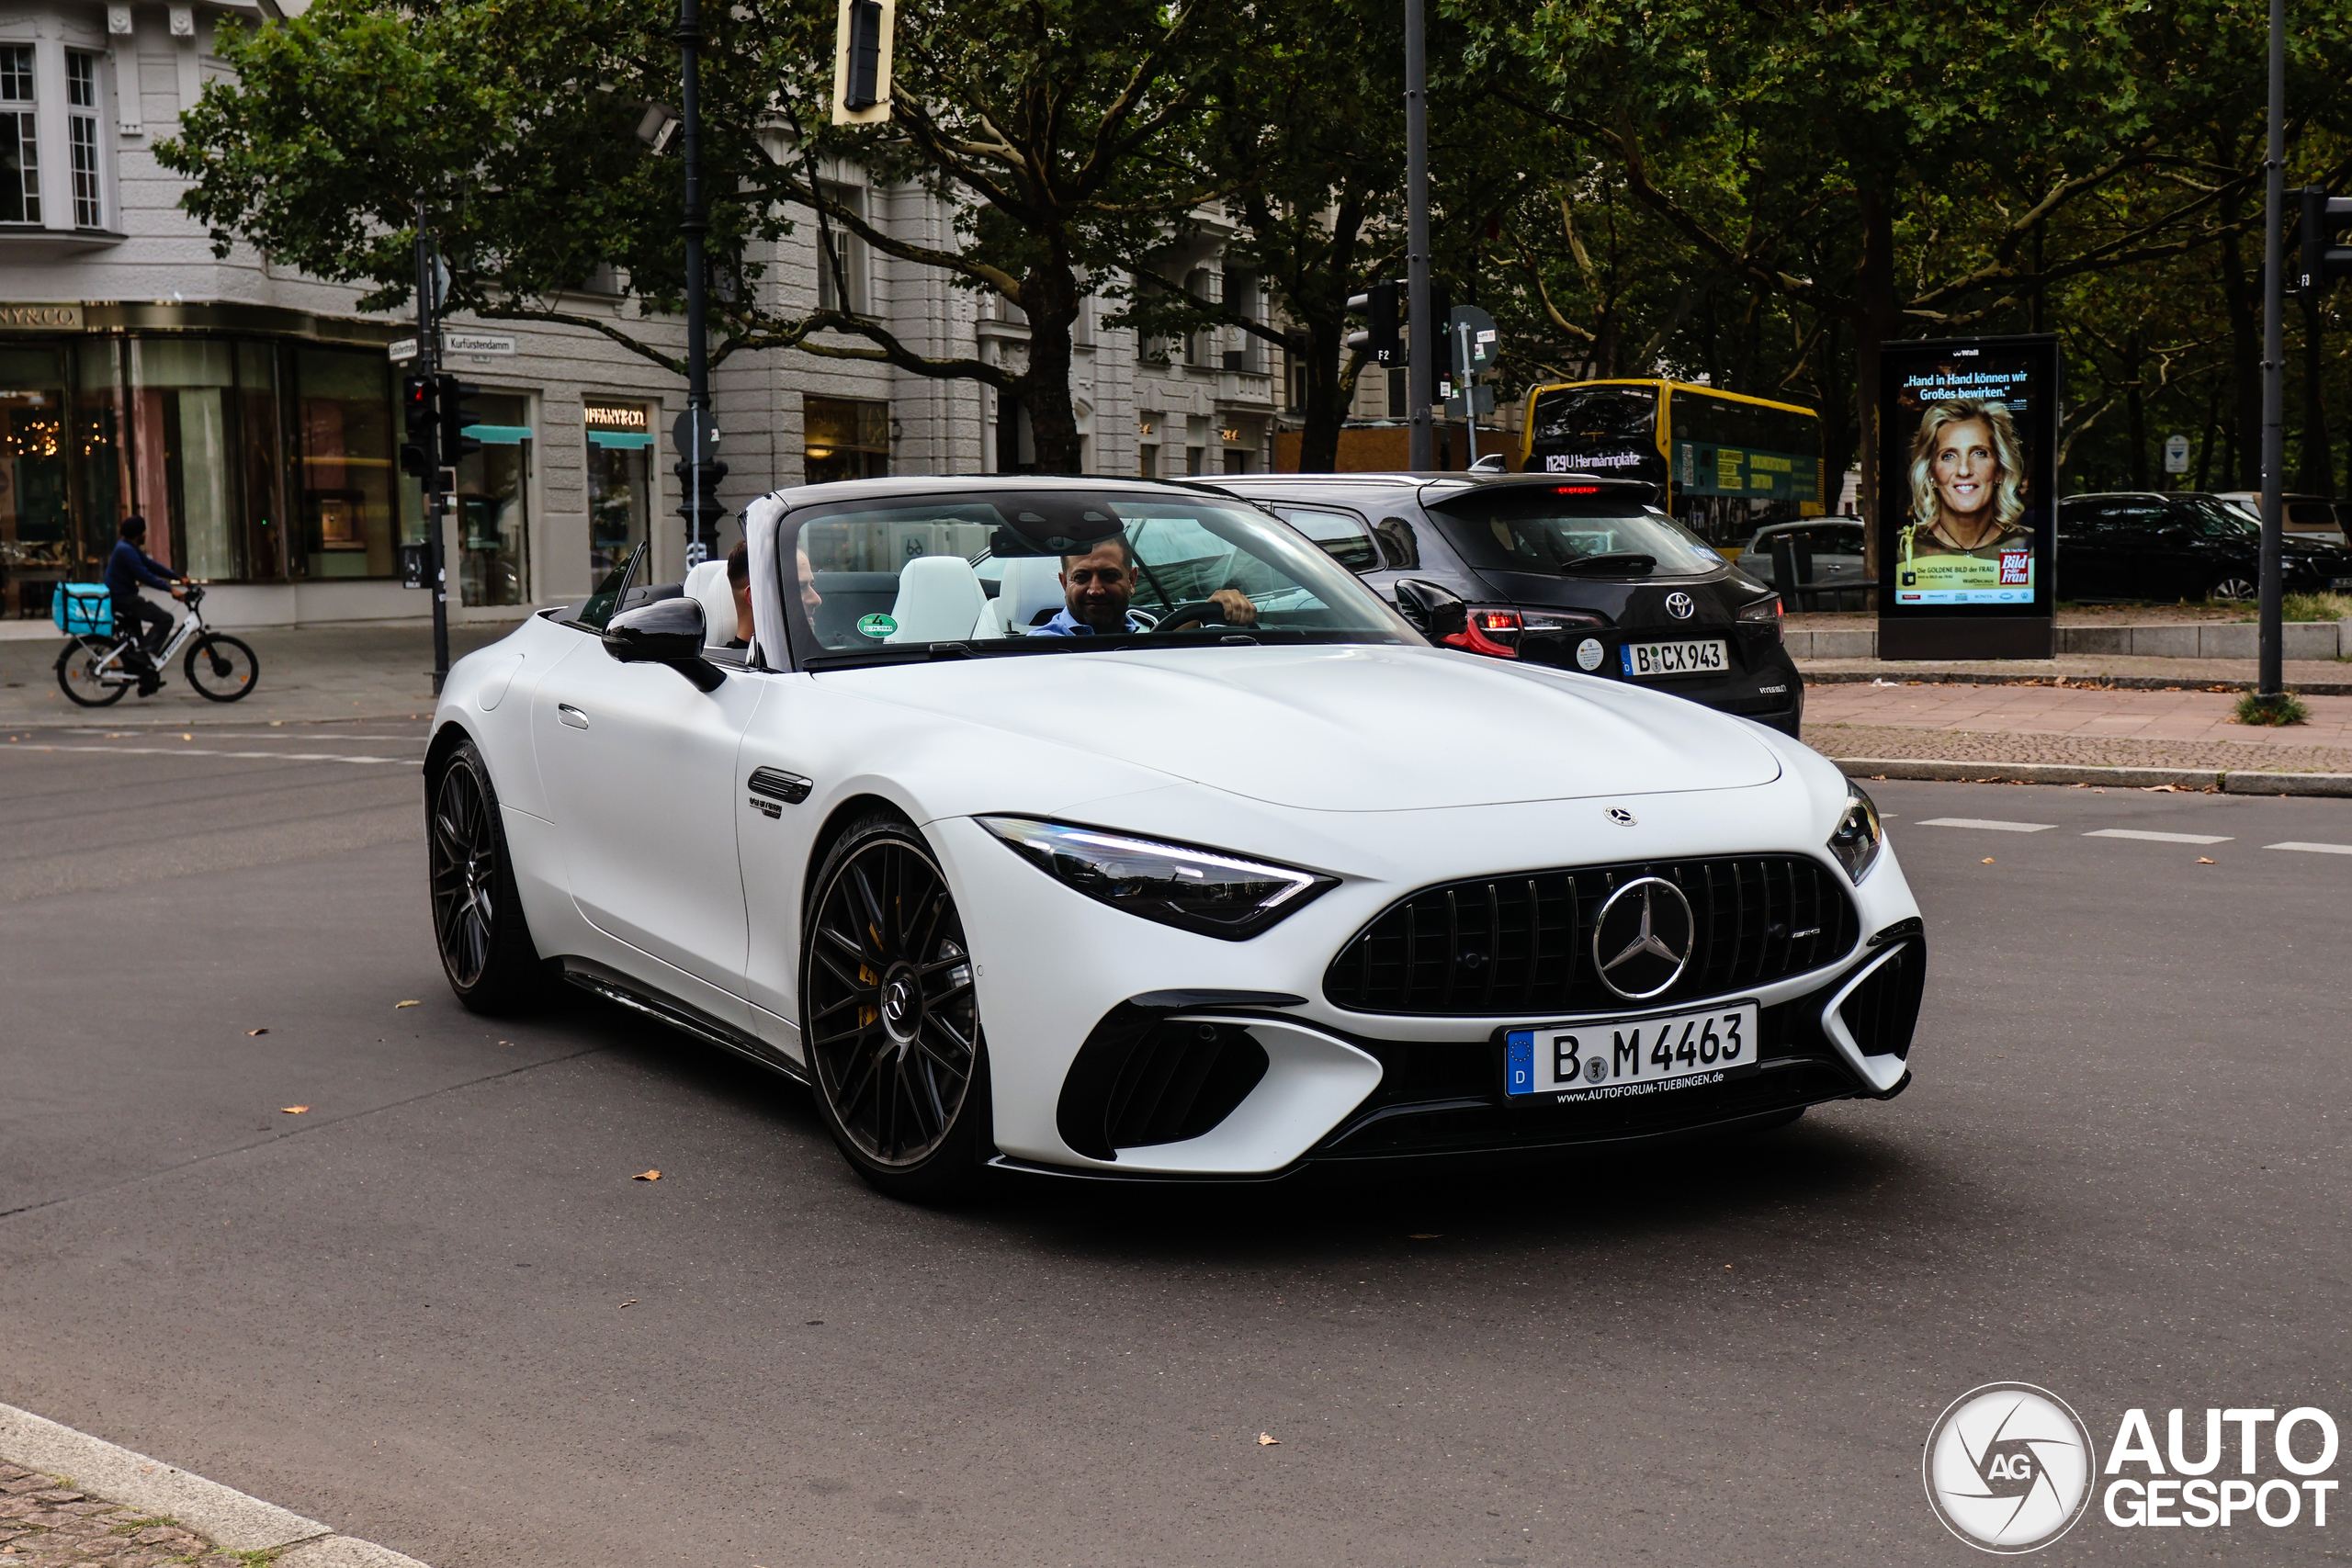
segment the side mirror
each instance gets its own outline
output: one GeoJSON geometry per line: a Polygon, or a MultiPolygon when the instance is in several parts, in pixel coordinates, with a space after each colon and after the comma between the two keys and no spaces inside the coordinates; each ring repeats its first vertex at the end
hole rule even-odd
{"type": "Polygon", "coordinates": [[[660,663],[673,667],[703,692],[714,690],[724,681],[724,672],[703,658],[706,626],[702,605],[697,599],[681,596],[645,604],[614,615],[600,636],[605,649],[616,661],[660,663]]]}
{"type": "Polygon", "coordinates": [[[1426,580],[1408,579],[1396,583],[1396,607],[1408,622],[1424,636],[1435,641],[1464,633],[1468,628],[1468,607],[1461,597],[1442,585],[1426,580]]]}

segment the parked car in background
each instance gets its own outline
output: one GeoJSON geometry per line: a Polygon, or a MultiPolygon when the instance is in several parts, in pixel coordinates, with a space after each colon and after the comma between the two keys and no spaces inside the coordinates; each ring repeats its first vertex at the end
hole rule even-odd
{"type": "MultiPolygon", "coordinates": [[[[2260,529],[2254,518],[2219,495],[2198,492],[2118,492],[2068,497],[2061,502],[2058,515],[2057,564],[2059,597],[2070,600],[2250,600],[2258,594],[2260,529]]],[[[2288,592],[2324,592],[2352,576],[2352,557],[2344,547],[2292,533],[2283,540],[2283,584],[2288,592]]]]}
{"type": "MultiPolygon", "coordinates": [[[[2346,544],[2347,522],[2352,522],[2352,503],[2312,495],[2290,494],[2282,497],[2282,526],[2287,534],[2302,536],[2321,543],[2346,544]]],[[[2261,495],[2254,491],[2219,492],[2218,498],[2240,509],[2259,521],[2261,495]]]]}
{"type": "Polygon", "coordinates": [[[1648,482],[1574,475],[1351,474],[1236,476],[1204,482],[1266,506],[1412,618],[1417,582],[1461,598],[1470,608],[1468,635],[1441,639],[1496,657],[1519,659],[1660,690],[1797,735],[1802,715],[1803,682],[1781,638],[1781,600],[1664,514],[1648,482]]]}
{"type": "Polygon", "coordinates": [[[1761,527],[1742,545],[1727,551],[1727,558],[1750,576],[1781,591],[1786,606],[1792,609],[1868,609],[1872,607],[1865,562],[1864,525],[1858,517],[1825,517],[1761,527]],[[1782,540],[1794,566],[1794,581],[1783,584],[1778,575],[1776,551],[1782,540]]]}

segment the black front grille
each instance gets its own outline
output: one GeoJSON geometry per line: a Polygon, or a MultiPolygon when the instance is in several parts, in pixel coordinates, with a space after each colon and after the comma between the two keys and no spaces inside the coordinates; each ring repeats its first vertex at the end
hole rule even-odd
{"type": "Polygon", "coordinates": [[[1629,880],[1652,874],[1675,884],[1690,901],[1695,922],[1695,949],[1682,975],[1668,991],[1639,1005],[1649,1007],[1761,986],[1827,964],[1850,949],[1859,935],[1857,914],[1837,871],[1800,855],[1765,855],[1556,869],[1441,885],[1416,892],[1385,910],[1344,946],[1326,973],[1325,994],[1334,1005],[1355,1011],[1433,1016],[1520,1015],[1623,1010],[1630,1004],[1602,985],[1589,953],[1590,932],[1608,897],[1629,880]]]}

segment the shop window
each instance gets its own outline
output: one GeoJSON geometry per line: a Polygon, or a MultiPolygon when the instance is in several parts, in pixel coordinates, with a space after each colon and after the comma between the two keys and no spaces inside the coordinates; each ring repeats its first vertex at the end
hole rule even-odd
{"type": "Polygon", "coordinates": [[[391,367],[382,354],[304,347],[294,351],[298,478],[304,562],[311,578],[389,577],[395,571],[394,431],[391,367]]]}
{"type": "Polygon", "coordinates": [[[649,538],[651,513],[650,461],[654,443],[650,412],[644,405],[588,401],[583,407],[587,446],[591,561],[589,581],[597,582],[624,561],[636,546],[649,538]]]}
{"type": "Polygon", "coordinates": [[[0,349],[0,581],[7,583],[6,611],[18,617],[47,614],[53,588],[74,562],[62,355],[50,349],[0,349]]]}
{"type": "Polygon", "coordinates": [[[461,460],[457,469],[460,530],[460,602],[467,606],[518,605],[530,602],[527,552],[531,440],[526,400],[519,395],[479,394],[469,401],[481,423],[467,427],[467,433],[482,443],[481,449],[461,460]]]}
{"type": "Polygon", "coordinates": [[[0,45],[0,223],[41,223],[42,218],[40,187],[34,86],[34,49],[28,45],[0,45]]]}
{"type": "Polygon", "coordinates": [[[284,575],[272,531],[277,467],[275,357],[266,344],[196,338],[145,338],[129,344],[139,502],[175,565],[188,575],[205,581],[270,579],[284,575]]]}
{"type": "Polygon", "coordinates": [[[86,229],[102,228],[104,216],[98,167],[99,152],[96,56],[71,51],[66,55],[69,113],[67,121],[75,226],[86,229]]]}
{"type": "Polygon", "coordinates": [[[881,476],[888,473],[888,403],[810,396],[804,398],[805,479],[808,483],[881,476]]]}

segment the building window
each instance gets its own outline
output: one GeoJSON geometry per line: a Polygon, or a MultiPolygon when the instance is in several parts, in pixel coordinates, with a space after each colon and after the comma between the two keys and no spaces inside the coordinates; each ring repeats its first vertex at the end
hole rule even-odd
{"type": "MultiPolygon", "coordinates": [[[[818,309],[862,315],[869,313],[867,277],[867,249],[864,241],[829,218],[818,232],[818,309]]],[[[854,186],[828,185],[821,187],[822,193],[837,205],[863,220],[865,210],[864,189],[854,186]]]]}
{"type": "Polygon", "coordinates": [[[1138,450],[1138,478],[1154,479],[1158,477],[1159,447],[1156,445],[1142,445],[1138,450]]]}
{"type": "Polygon", "coordinates": [[[66,55],[69,114],[67,122],[76,228],[96,229],[104,227],[98,164],[99,152],[96,57],[86,53],[70,51],[66,55]]]}
{"type": "MultiPolygon", "coordinates": [[[[1182,356],[1185,363],[1196,367],[1209,367],[1215,363],[1216,328],[1203,328],[1193,332],[1183,341],[1182,356]]],[[[1206,269],[1195,269],[1186,276],[1185,290],[1193,299],[1204,302],[1210,301],[1210,276],[1206,269]]]]}
{"type": "Polygon", "coordinates": [[[1205,462],[1206,447],[1200,446],[1188,446],[1186,449],[1187,476],[1199,476],[1207,472],[1205,462]]]}
{"type": "Polygon", "coordinates": [[[395,518],[391,367],[382,355],[304,347],[295,350],[298,487],[307,575],[313,579],[392,576],[395,569],[395,518]]]}
{"type": "Polygon", "coordinates": [[[38,224],[42,221],[38,164],[33,65],[34,51],[30,45],[0,45],[0,222],[38,224]]]}
{"type": "Polygon", "coordinates": [[[469,606],[517,605],[530,602],[527,553],[531,444],[533,433],[527,424],[527,403],[522,395],[482,394],[470,401],[480,422],[465,428],[482,446],[458,465],[461,603],[469,606]]]}
{"type": "MultiPolygon", "coordinates": [[[[1230,271],[1225,275],[1223,298],[1226,304],[1237,314],[1252,322],[1261,320],[1261,285],[1256,275],[1230,271]]],[[[1234,334],[1238,346],[1225,355],[1225,368],[1256,374],[1266,372],[1266,344],[1258,335],[1236,328],[1234,334]]]]}
{"type": "Polygon", "coordinates": [[[180,570],[202,581],[269,580],[286,574],[277,531],[279,459],[276,354],[268,344],[220,339],[160,337],[133,339],[128,345],[136,502],[180,570]]]}
{"type": "Polygon", "coordinates": [[[649,409],[640,404],[587,401],[583,408],[588,448],[590,540],[590,582],[599,581],[649,537],[651,509],[650,461],[654,442],[649,409]]]}
{"type": "Polygon", "coordinates": [[[885,402],[808,396],[804,398],[804,481],[810,483],[883,476],[888,472],[888,404],[885,402]]]}

